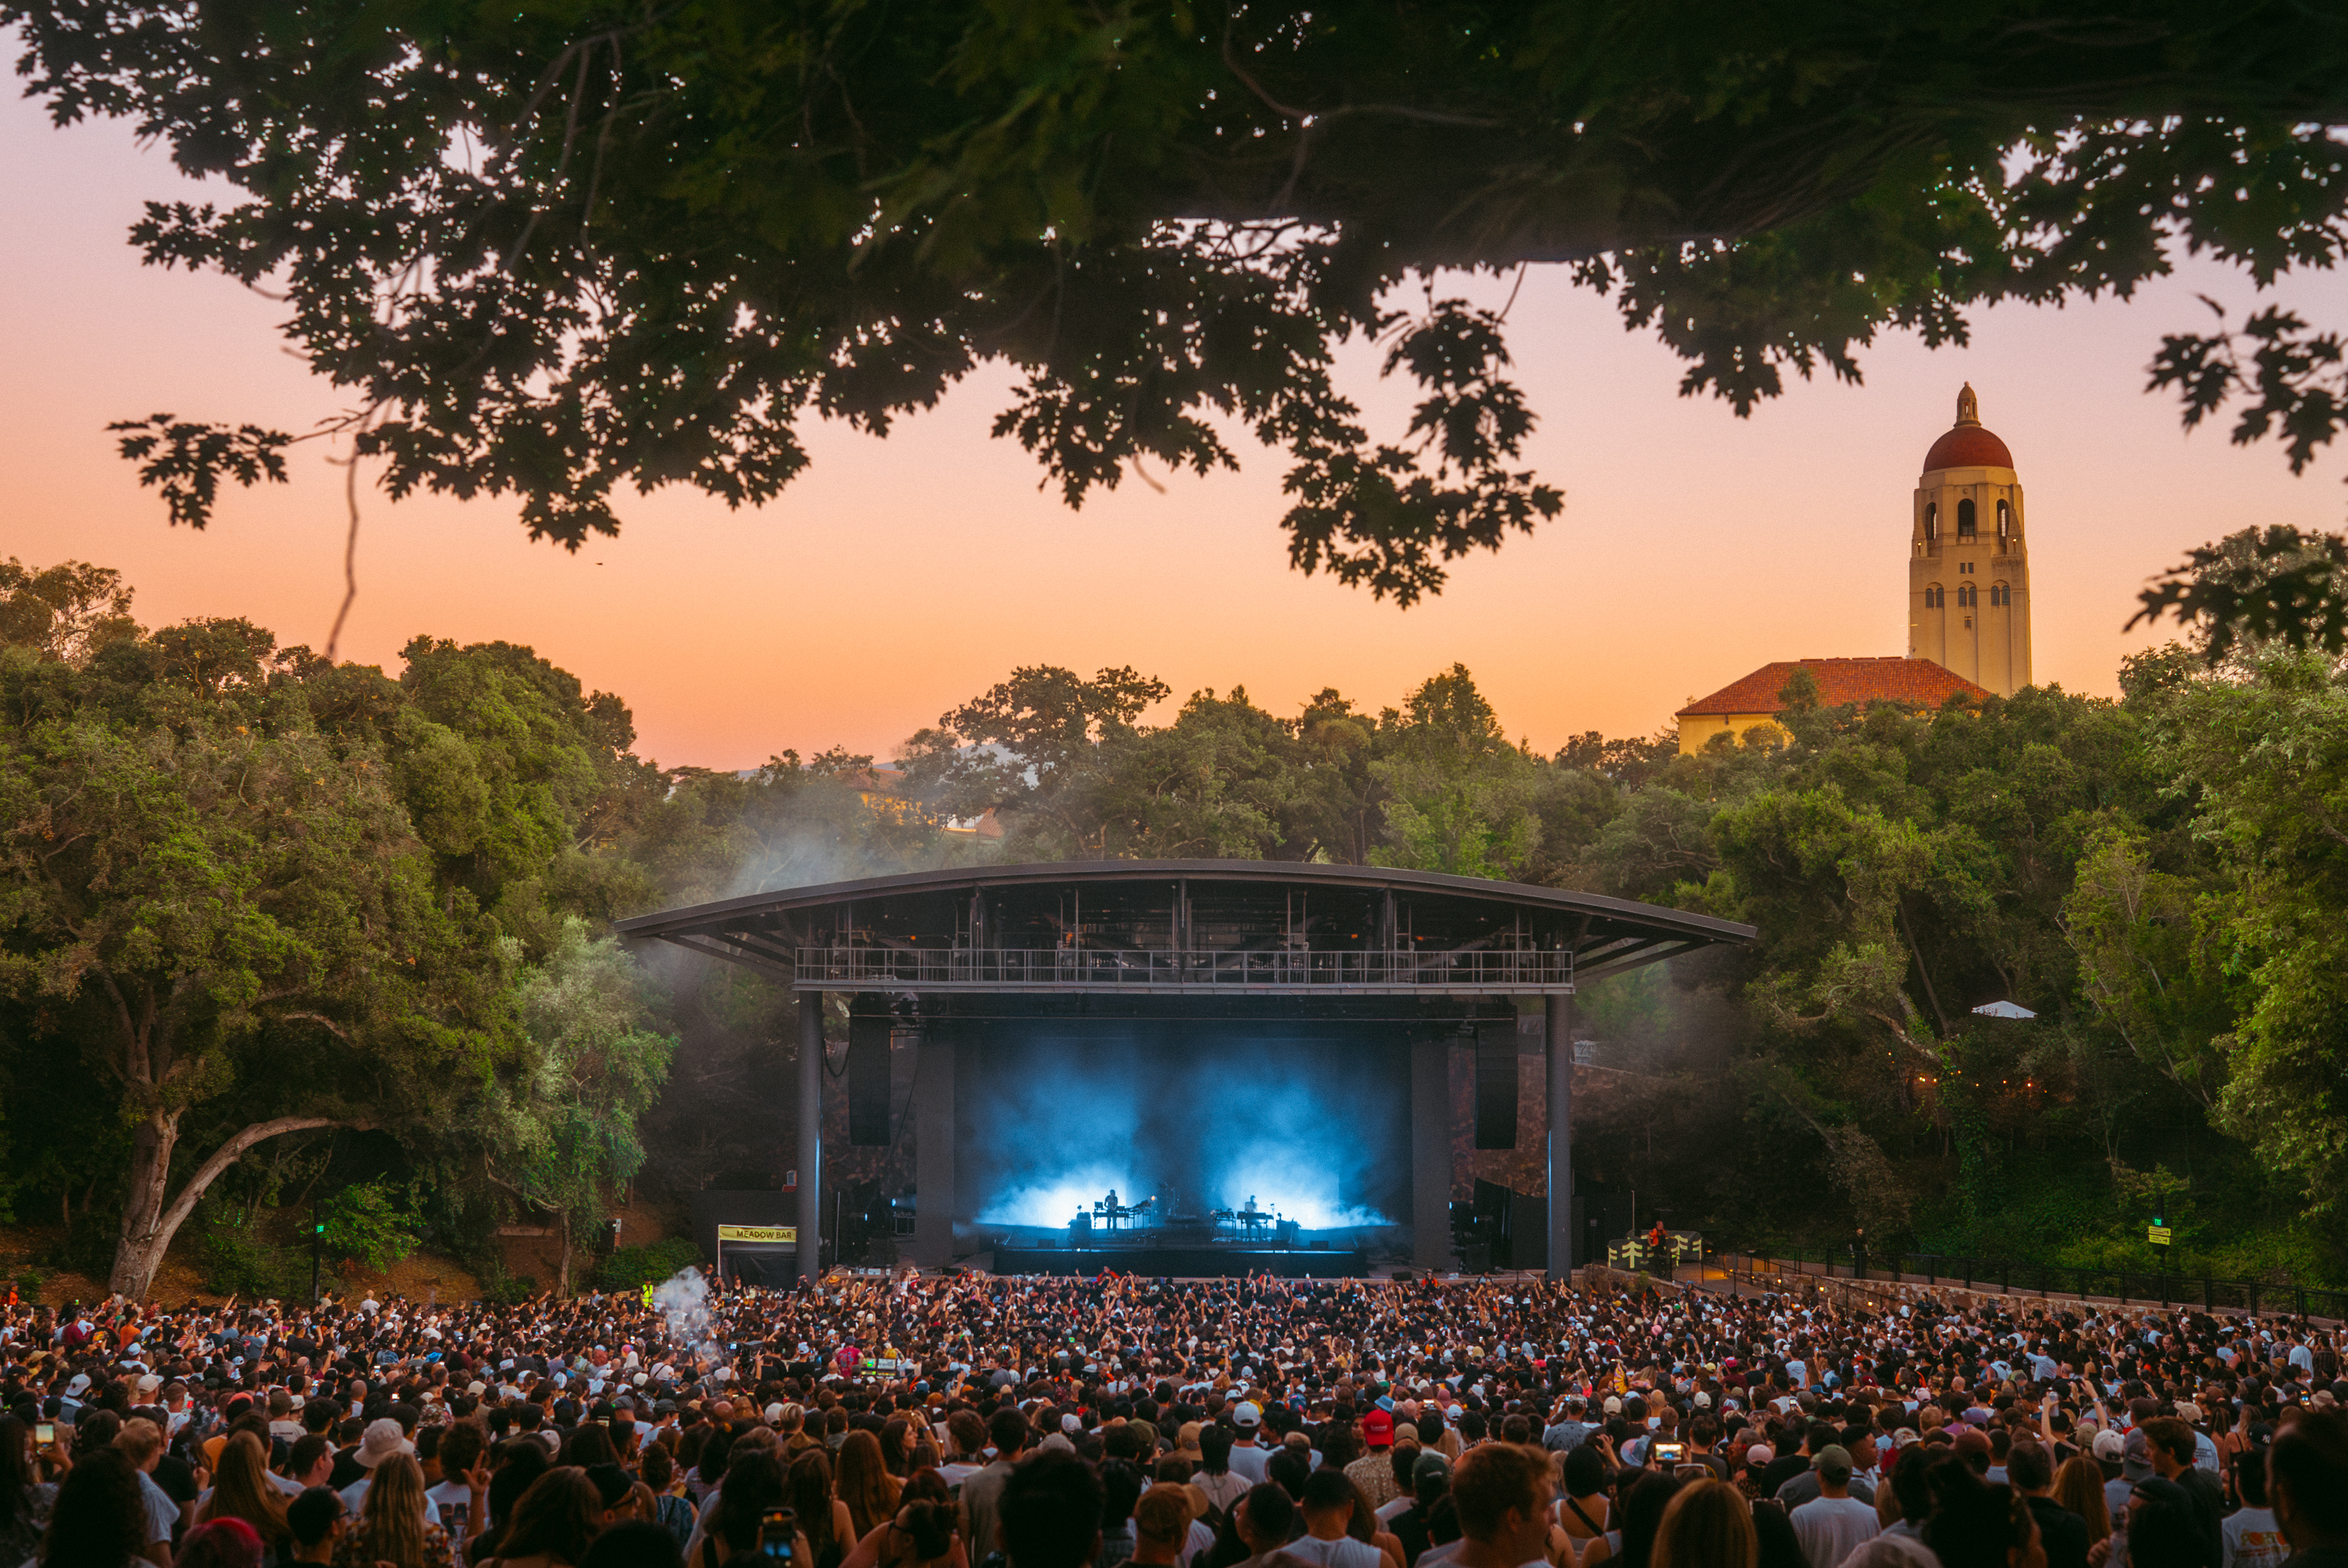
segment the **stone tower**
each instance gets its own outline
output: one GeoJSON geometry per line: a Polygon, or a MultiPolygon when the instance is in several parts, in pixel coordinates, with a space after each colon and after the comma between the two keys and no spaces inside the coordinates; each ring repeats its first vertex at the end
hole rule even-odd
{"type": "Polygon", "coordinates": [[[2004,442],[1981,424],[1976,396],[1968,384],[1959,394],[1956,422],[1930,448],[1913,500],[1908,650],[2003,696],[2032,684],[2030,603],[2024,498],[2012,457],[2004,442]]]}

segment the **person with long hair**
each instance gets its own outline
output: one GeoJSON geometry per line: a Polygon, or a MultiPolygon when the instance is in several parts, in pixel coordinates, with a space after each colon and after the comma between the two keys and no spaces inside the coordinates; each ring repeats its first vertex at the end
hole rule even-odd
{"type": "Polygon", "coordinates": [[[895,1517],[902,1484],[888,1470],[880,1441],[870,1431],[860,1429],[849,1432],[839,1450],[835,1493],[847,1506],[851,1521],[850,1538],[859,1541],[884,1522],[895,1517]]]}
{"type": "Polygon", "coordinates": [[[360,1510],[336,1548],[335,1562],[339,1568],[372,1568],[386,1563],[395,1568],[438,1568],[452,1558],[443,1529],[425,1517],[425,1488],[420,1465],[409,1455],[396,1452],[387,1455],[376,1468],[360,1510]]]}
{"type": "Polygon", "coordinates": [[[2113,1528],[2106,1495],[2106,1479],[2097,1461],[2085,1452],[2075,1455],[2057,1470],[2051,1496],[2061,1506],[2085,1520],[2089,1545],[2109,1538],[2113,1528]]]}
{"type": "Polygon", "coordinates": [[[284,1493],[270,1480],[265,1447],[252,1432],[240,1431],[232,1434],[221,1450],[211,1490],[195,1511],[196,1524],[221,1519],[240,1519],[252,1529],[269,1553],[281,1553],[288,1537],[284,1493]]]}
{"type": "MultiPolygon", "coordinates": [[[[778,1455],[765,1449],[740,1449],[728,1463],[726,1480],[704,1516],[705,1536],[688,1560],[688,1568],[715,1568],[730,1562],[748,1563],[760,1553],[765,1515],[768,1510],[789,1506],[785,1473],[778,1455]]],[[[807,1562],[813,1554],[803,1529],[794,1532],[794,1560],[807,1562]]],[[[876,1442],[871,1446],[876,1462],[879,1451],[876,1442]]]]}
{"type": "MultiPolygon", "coordinates": [[[[2044,1568],[2045,1558],[2035,1519],[2027,1506],[2027,1499],[2005,1483],[1989,1483],[1979,1479],[1961,1457],[1937,1460],[1929,1473],[1936,1505],[1924,1532],[1925,1542],[1945,1568],[2044,1568]]],[[[2131,1551],[2130,1564],[2138,1563],[2131,1551]]]]}
{"type": "Polygon", "coordinates": [[[97,1449],[77,1463],[59,1487],[38,1560],[44,1568],[124,1568],[144,1559],[146,1514],[138,1472],[126,1455],[109,1448],[97,1449]]]}
{"type": "Polygon", "coordinates": [[[1655,1535],[1649,1560],[1652,1568],[1758,1568],[1759,1544],[1750,1505],[1740,1490],[1724,1480],[1700,1480],[1681,1488],[1669,1501],[1655,1535]]]}
{"type": "Polygon", "coordinates": [[[478,1563],[494,1558],[521,1498],[552,1467],[545,1445],[529,1438],[502,1441],[495,1449],[497,1463],[483,1500],[489,1525],[469,1545],[468,1557],[478,1563]]]}
{"type": "Polygon", "coordinates": [[[1677,1478],[1656,1471],[1643,1472],[1623,1499],[1622,1548],[1617,1561],[1627,1568],[1650,1568],[1653,1546],[1664,1512],[1681,1487],[1677,1478]]]}
{"type": "Polygon", "coordinates": [[[880,1435],[885,1465],[891,1474],[901,1480],[910,1477],[913,1470],[912,1457],[913,1434],[911,1422],[902,1416],[893,1416],[885,1422],[880,1435]]]}
{"type": "Polygon", "coordinates": [[[592,1540],[602,1525],[604,1507],[601,1492],[582,1468],[564,1466],[548,1470],[522,1494],[499,1540],[496,1556],[486,1561],[501,1568],[580,1568],[592,1540]]]}
{"type": "Polygon", "coordinates": [[[924,1468],[907,1481],[898,1513],[861,1539],[840,1568],[969,1568],[968,1554],[957,1533],[958,1511],[951,1494],[934,1468],[924,1468]]]}
{"type": "Polygon", "coordinates": [[[58,1489],[56,1483],[38,1480],[32,1429],[13,1417],[0,1416],[0,1568],[13,1568],[36,1552],[48,1522],[58,1489]]]}
{"type": "Polygon", "coordinates": [[[675,1461],[666,1447],[657,1442],[644,1445],[638,1471],[642,1483],[654,1496],[654,1511],[650,1517],[673,1534],[681,1553],[691,1540],[697,1515],[692,1502],[680,1494],[675,1461]]]}
{"type": "MultiPolygon", "coordinates": [[[[1552,1552],[1570,1565],[1591,1551],[1591,1542],[1608,1539],[1609,1552],[1619,1551],[1620,1532],[1614,1528],[1604,1460],[1597,1449],[1585,1444],[1562,1455],[1560,1496],[1555,1509],[1557,1528],[1565,1539],[1551,1538],[1552,1552]]],[[[1602,1561],[1602,1556],[1591,1556],[1592,1563],[1602,1561]]]]}
{"type": "Polygon", "coordinates": [[[812,1568],[838,1568],[850,1547],[856,1542],[850,1509],[834,1495],[831,1463],[828,1450],[817,1444],[802,1450],[789,1466],[786,1483],[800,1530],[809,1540],[812,1568]]]}

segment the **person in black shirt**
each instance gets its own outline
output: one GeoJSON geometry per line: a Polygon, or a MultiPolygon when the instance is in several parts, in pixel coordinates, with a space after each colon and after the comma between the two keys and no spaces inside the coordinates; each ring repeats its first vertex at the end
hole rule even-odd
{"type": "Polygon", "coordinates": [[[1420,1555],[1432,1545],[1429,1525],[1436,1504],[1449,1491],[1449,1464],[1443,1455],[1432,1450],[1421,1450],[1412,1463],[1410,1480],[1414,1500],[1411,1505],[1386,1521],[1385,1526],[1403,1543],[1406,1568],[1415,1568],[1420,1555]]]}
{"type": "Polygon", "coordinates": [[[2025,1500],[2037,1523],[2047,1568],[2087,1568],[2088,1535],[2085,1520],[2053,1501],[2054,1463],[2049,1450],[2039,1442],[2025,1440],[2014,1443],[2007,1458],[2009,1482],[2025,1500]]]}
{"type": "Polygon", "coordinates": [[[2185,1492],[2189,1502],[2203,1568],[2221,1568],[2223,1553],[2221,1522],[2225,1508],[2222,1490],[2218,1479],[2194,1466],[2195,1444],[2191,1428],[2180,1418],[2167,1416],[2145,1422],[2148,1458],[2157,1477],[2175,1482],[2185,1492]]]}

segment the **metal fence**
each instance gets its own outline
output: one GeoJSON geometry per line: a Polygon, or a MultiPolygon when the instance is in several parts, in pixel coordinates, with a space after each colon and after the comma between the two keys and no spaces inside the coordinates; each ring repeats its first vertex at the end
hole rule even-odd
{"type": "Polygon", "coordinates": [[[858,947],[800,949],[797,954],[797,985],[829,988],[895,987],[1043,989],[1066,986],[1091,989],[1415,989],[1508,993],[1567,988],[1573,984],[1572,954],[1564,951],[1453,951],[1435,953],[1317,950],[1232,952],[1062,948],[1036,949],[902,949],[858,947]]]}
{"type": "Polygon", "coordinates": [[[1773,1276],[1868,1282],[2110,1301],[2122,1305],[2198,1307],[2208,1312],[2286,1313],[2295,1316],[2348,1320],[2348,1290],[2269,1281],[2239,1280],[2178,1273],[2142,1273],[1933,1253],[1907,1253],[1868,1261],[1865,1270],[1822,1254],[1720,1253],[1718,1260],[1726,1270],[1766,1284],[1773,1276]]]}

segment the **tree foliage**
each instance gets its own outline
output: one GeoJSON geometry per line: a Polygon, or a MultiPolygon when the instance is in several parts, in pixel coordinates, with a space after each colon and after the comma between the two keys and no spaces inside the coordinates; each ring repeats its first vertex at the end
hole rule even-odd
{"type": "Polygon", "coordinates": [[[1635,1185],[1643,1209],[1764,1242],[1862,1222],[1877,1243],[2138,1266],[2146,1204],[2173,1208],[2188,1267],[2343,1272],[2348,1240],[2335,1197],[2348,1168],[2341,913],[2348,903],[2348,664],[2275,640],[2240,642],[2217,663],[2180,646],[2129,660],[2116,703],[2045,688],[1938,709],[1830,707],[1796,688],[1774,727],[1682,757],[1673,739],[1579,736],[1548,757],[1516,742],[1468,670],[1454,665],[1379,707],[1327,688],[1283,714],[1238,690],[1173,695],[1145,671],[1022,667],[908,738],[894,771],[839,748],[738,771],[654,768],[634,756],[627,708],[518,646],[411,641],[400,676],[324,661],[235,620],[59,636],[55,604],[83,603],[94,625],[129,616],[109,573],[73,565],[17,580],[70,586],[0,653],[0,1073],[14,1209],[109,1239],[118,1282],[137,1288],[185,1213],[216,1188],[248,1206],[326,1160],[267,1152],[366,1126],[393,1135],[338,1184],[412,1183],[435,1243],[526,1216],[564,1231],[566,1259],[635,1181],[664,1192],[776,1185],[790,1165],[798,1000],[757,974],[666,949],[625,953],[601,928],[608,915],[778,887],[992,859],[1227,857],[1421,866],[1678,904],[1753,923],[1756,944],[1595,986],[1575,1005],[1603,1051],[1577,1131],[1593,1192],[1635,1185]],[[1981,1017],[1989,1001],[2018,1002],[2033,1021],[1981,1017]]]}
{"type": "Polygon", "coordinates": [[[604,1219],[611,1194],[632,1180],[645,1161],[636,1125],[658,1096],[676,1042],[659,1029],[634,959],[609,937],[592,937],[583,921],[573,915],[562,921],[544,958],[520,976],[513,996],[529,1047],[518,1071],[499,1082],[486,1098],[474,1134],[480,1139],[486,1173],[521,1205],[556,1215],[562,1239],[561,1289],[568,1295],[573,1238],[604,1219]]]}
{"type": "MultiPolygon", "coordinates": [[[[1236,429],[1286,453],[1291,560],[1406,603],[1442,585],[1444,562],[1557,515],[1560,493],[1521,465],[1534,415],[1509,377],[1505,315],[1437,287],[1437,274],[1562,263],[1688,363],[1684,387],[1748,410],[1793,374],[1859,377],[1858,352],[1886,327],[1962,343],[1970,309],[2133,290],[2188,249],[2238,263],[2259,280],[2339,254],[2348,170],[2341,142],[2348,26],[2325,7],[2156,0],[2127,11],[2002,0],[1952,14],[1884,3],[1748,9],[1626,3],[1238,5],[705,4],[668,10],[592,0],[468,12],[407,0],[355,8],[15,2],[0,8],[26,42],[20,67],[57,121],[124,117],[223,199],[151,204],[132,237],[153,263],[206,268],[283,294],[295,349],[351,399],[339,428],[380,462],[388,490],[518,495],[530,532],[571,545],[616,528],[619,489],[685,482],[740,506],[771,500],[808,462],[798,427],[810,414],[882,432],[988,360],[1020,378],[995,429],[1024,443],[1073,505],[1142,462],[1202,471],[1236,465],[1236,429]],[[1335,381],[1334,346],[1367,339],[1419,389],[1406,428],[1380,435],[1335,381]]],[[[2337,424],[2330,340],[2269,319],[2250,369],[2192,337],[2171,339],[2160,365],[2196,416],[2236,392],[2302,457],[2337,424]]],[[[184,521],[201,526],[221,482],[282,475],[283,433],[162,415],[124,422],[123,446],[184,521]]]]}
{"type": "Polygon", "coordinates": [[[214,1182],[273,1140],[339,1129],[386,1128],[427,1161],[479,1107],[533,1064],[518,983],[573,913],[643,880],[619,861],[593,861],[581,843],[642,789],[624,708],[517,648],[417,643],[403,685],[360,665],[333,665],[241,620],[200,620],[144,634],[129,619],[129,595],[111,573],[74,563],[33,573],[12,564],[6,646],[0,646],[0,1015],[20,1180],[57,1194],[106,1192],[121,1205],[109,1273],[115,1288],[143,1293],[171,1239],[214,1182]]]}

